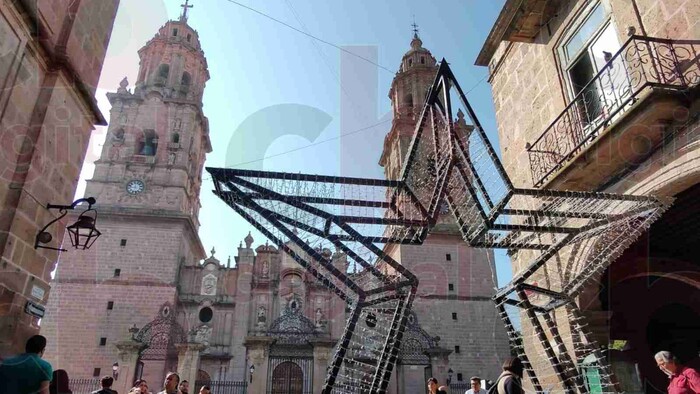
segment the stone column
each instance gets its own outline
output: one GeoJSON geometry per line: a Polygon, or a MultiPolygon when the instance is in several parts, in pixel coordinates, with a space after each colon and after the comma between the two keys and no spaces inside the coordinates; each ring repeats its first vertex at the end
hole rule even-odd
{"type": "Polygon", "coordinates": [[[449,362],[448,355],[453,352],[451,350],[439,347],[438,347],[425,350],[430,359],[432,370],[433,377],[437,378],[440,386],[444,385],[447,386],[448,373],[449,367],[449,362]]]}
{"type": "Polygon", "coordinates": [[[319,393],[322,391],[327,375],[327,368],[331,358],[334,345],[337,342],[329,339],[313,339],[309,342],[313,345],[313,384],[311,393],[319,393]]]}
{"type": "Polygon", "coordinates": [[[132,387],[135,377],[136,368],[140,351],[144,348],[144,344],[133,339],[129,339],[117,343],[115,345],[118,351],[119,375],[112,388],[120,393],[127,393],[132,387]]]}
{"type": "Polygon", "coordinates": [[[178,351],[178,366],[177,370],[180,376],[180,380],[188,380],[190,384],[190,387],[193,387],[196,379],[199,368],[199,358],[200,352],[206,348],[206,345],[199,343],[182,343],[175,345],[178,351]]]}
{"type": "Polygon", "coordinates": [[[269,360],[268,362],[269,348],[274,339],[264,336],[250,336],[245,338],[244,344],[247,349],[247,362],[245,376],[248,383],[247,393],[265,393],[267,388],[267,383],[269,360]],[[256,368],[251,380],[249,369],[252,364],[256,368]]]}

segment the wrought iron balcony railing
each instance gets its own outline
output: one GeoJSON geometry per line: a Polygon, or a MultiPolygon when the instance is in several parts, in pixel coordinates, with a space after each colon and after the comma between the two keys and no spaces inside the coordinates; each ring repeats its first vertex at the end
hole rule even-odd
{"type": "Polygon", "coordinates": [[[561,113],[533,143],[526,146],[528,153],[534,186],[540,187],[551,178],[553,174],[573,159],[600,135],[602,131],[632,106],[648,88],[683,91],[700,84],[700,40],[674,40],[640,36],[631,36],[596,75],[586,84],[561,113]]]}

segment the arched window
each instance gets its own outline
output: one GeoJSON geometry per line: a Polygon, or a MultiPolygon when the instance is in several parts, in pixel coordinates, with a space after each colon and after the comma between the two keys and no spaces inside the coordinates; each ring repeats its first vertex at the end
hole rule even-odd
{"type": "Polygon", "coordinates": [[[180,138],[179,133],[173,133],[171,138],[171,142],[175,144],[178,144],[180,140],[180,138]]]}
{"type": "Polygon", "coordinates": [[[156,134],[154,130],[148,129],[144,131],[142,136],[137,142],[137,150],[136,150],[139,155],[150,156],[155,156],[157,151],[158,139],[156,134]]]}
{"type": "Polygon", "coordinates": [[[420,57],[420,62],[421,64],[425,64],[425,57],[423,56],[420,57]]]}
{"type": "Polygon", "coordinates": [[[413,107],[413,101],[412,94],[408,93],[410,94],[405,95],[404,100],[404,105],[407,107],[413,107]]]}
{"type": "Polygon", "coordinates": [[[161,64],[158,69],[158,71],[155,83],[156,86],[163,86],[167,83],[169,75],[169,65],[167,64],[161,64]]]}
{"type": "Polygon", "coordinates": [[[191,76],[188,72],[184,72],[181,78],[180,89],[182,93],[188,93],[190,88],[191,82],[191,76]]]}
{"type": "Polygon", "coordinates": [[[408,63],[409,67],[413,67],[412,66],[413,59],[408,59],[408,63]]]}

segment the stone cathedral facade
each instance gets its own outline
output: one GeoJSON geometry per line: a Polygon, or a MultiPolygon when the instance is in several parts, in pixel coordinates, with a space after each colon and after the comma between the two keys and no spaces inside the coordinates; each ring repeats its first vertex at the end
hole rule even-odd
{"type": "MultiPolygon", "coordinates": [[[[224,381],[247,386],[248,393],[319,393],[326,376],[326,365],[345,327],[347,309],[343,301],[319,284],[294,261],[269,243],[256,243],[251,234],[241,242],[233,261],[220,262],[213,249],[207,258],[198,235],[199,196],[204,158],[211,149],[207,119],[202,112],[202,93],[210,74],[197,34],[183,18],[167,22],[140,51],[140,71],[132,92],[125,78],[116,93],[107,94],[112,105],[108,137],[85,194],[98,198],[102,238],[86,253],[64,255],[58,267],[42,331],[49,339],[46,357],[56,369],[66,369],[72,378],[89,378],[108,374],[116,367],[120,375],[114,388],[123,393],[138,376],[149,380],[152,391],[159,388],[166,371],[177,370],[185,380],[194,381],[224,381]]],[[[446,218],[422,246],[388,246],[390,254],[420,276],[421,284],[406,334],[399,364],[390,384],[391,393],[423,393],[427,376],[437,376],[444,384],[451,370],[453,383],[466,382],[472,374],[495,379],[509,350],[506,336],[491,300],[495,285],[494,262],[491,252],[469,249],[446,218]]],[[[436,72],[436,60],[415,35],[390,90],[394,119],[380,162],[389,178],[397,176],[425,94],[436,72]]],[[[349,270],[345,254],[323,249],[341,270],[349,270]]]]}

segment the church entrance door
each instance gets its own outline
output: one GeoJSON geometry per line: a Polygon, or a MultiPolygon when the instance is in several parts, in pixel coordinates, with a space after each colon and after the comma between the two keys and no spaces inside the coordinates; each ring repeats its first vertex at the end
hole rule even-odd
{"type": "Polygon", "coordinates": [[[272,389],[271,394],[303,394],[304,381],[302,368],[294,362],[288,361],[280,364],[274,369],[272,377],[272,389]]]}

